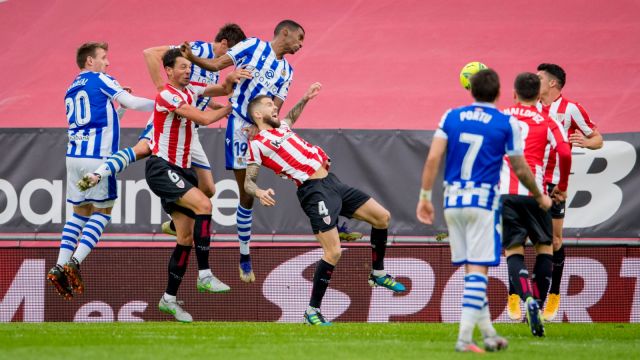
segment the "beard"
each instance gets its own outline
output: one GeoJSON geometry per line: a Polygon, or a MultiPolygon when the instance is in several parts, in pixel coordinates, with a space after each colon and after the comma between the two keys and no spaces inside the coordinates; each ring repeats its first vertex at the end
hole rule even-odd
{"type": "Polygon", "coordinates": [[[279,119],[270,117],[264,119],[265,124],[266,124],[273,128],[278,128],[280,127],[280,123],[279,119]]]}

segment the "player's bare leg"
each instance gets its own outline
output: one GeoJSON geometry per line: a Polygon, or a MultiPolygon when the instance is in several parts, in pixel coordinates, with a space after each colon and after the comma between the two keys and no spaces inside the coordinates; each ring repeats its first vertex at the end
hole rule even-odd
{"type": "Polygon", "coordinates": [[[233,170],[239,190],[239,203],[236,214],[237,218],[237,231],[240,249],[239,275],[241,280],[246,283],[250,283],[255,281],[255,275],[252,268],[252,264],[250,254],[250,244],[252,220],[253,197],[246,193],[244,189],[244,182],[246,174],[246,169],[235,169],[233,170]]]}
{"type": "Polygon", "coordinates": [[[371,287],[381,286],[386,288],[395,292],[402,292],[406,290],[405,286],[396,280],[384,270],[384,260],[386,252],[388,233],[388,228],[391,216],[388,210],[387,210],[374,199],[370,198],[353,213],[353,218],[364,221],[372,225],[371,236],[370,242],[371,242],[372,269],[368,281],[371,287]]]}

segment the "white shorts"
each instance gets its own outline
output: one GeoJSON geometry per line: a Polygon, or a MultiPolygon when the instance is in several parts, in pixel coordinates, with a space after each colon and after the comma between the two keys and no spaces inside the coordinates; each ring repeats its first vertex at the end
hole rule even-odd
{"type": "Polygon", "coordinates": [[[240,116],[236,112],[232,112],[228,118],[228,123],[226,132],[225,147],[225,166],[227,170],[242,169],[246,169],[247,165],[246,161],[246,157],[248,153],[248,145],[247,129],[253,124],[246,121],[240,116]]]}
{"type": "Polygon", "coordinates": [[[80,191],[76,183],[86,174],[95,171],[104,161],[103,159],[83,158],[66,157],[67,180],[66,193],[67,202],[77,206],[88,204],[92,204],[98,208],[106,208],[113,207],[114,203],[117,198],[117,188],[116,179],[114,175],[104,178],[94,187],[84,192],[80,191]]]}
{"type": "MultiPolygon", "coordinates": [[[[210,170],[211,168],[209,161],[205,153],[199,137],[198,128],[196,126],[194,135],[192,138],[191,154],[192,156],[192,166],[193,166],[210,170]]],[[[152,140],[154,130],[153,123],[153,115],[148,121],[146,126],[140,134],[138,138],[139,141],[143,139],[150,141],[152,140]]]]}
{"type": "Polygon", "coordinates": [[[199,137],[198,128],[196,128],[194,135],[192,138],[191,151],[191,156],[192,166],[206,169],[210,171],[211,167],[209,161],[204,150],[199,137]]]}
{"type": "Polygon", "coordinates": [[[463,207],[459,208],[448,208],[444,210],[444,214],[448,229],[450,246],[452,257],[452,263],[456,265],[471,264],[475,265],[498,266],[500,262],[502,226],[500,212],[497,210],[491,210],[475,207],[463,207]]]}

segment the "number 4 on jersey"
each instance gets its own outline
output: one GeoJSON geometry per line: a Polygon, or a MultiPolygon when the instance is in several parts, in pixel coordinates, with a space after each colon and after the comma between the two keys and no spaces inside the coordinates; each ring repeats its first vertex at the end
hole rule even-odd
{"type": "Polygon", "coordinates": [[[325,216],[329,215],[329,213],[324,201],[320,201],[319,203],[318,201],[318,211],[319,215],[325,216]]]}

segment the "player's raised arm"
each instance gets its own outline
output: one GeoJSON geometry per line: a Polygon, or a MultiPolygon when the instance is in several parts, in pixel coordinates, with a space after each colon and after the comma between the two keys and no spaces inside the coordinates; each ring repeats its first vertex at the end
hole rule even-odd
{"type": "Polygon", "coordinates": [[[262,205],[269,207],[274,206],[277,202],[272,198],[275,194],[274,190],[270,188],[265,190],[258,188],[256,183],[258,174],[259,173],[260,165],[256,164],[249,164],[246,170],[246,174],[244,184],[244,189],[246,192],[248,194],[259,199],[262,205]]]}
{"type": "Polygon", "coordinates": [[[206,126],[211,124],[220,120],[226,116],[231,112],[231,105],[229,104],[222,108],[215,110],[206,111],[202,111],[193,106],[188,104],[184,104],[175,110],[177,114],[190,120],[194,122],[199,125],[206,126]]]}
{"type": "MultiPolygon", "coordinates": [[[[309,100],[315,98],[321,90],[322,86],[319,82],[315,82],[310,86],[301,99],[287,114],[283,120],[291,127],[297,120],[309,100]]],[[[276,97],[274,100],[274,104],[277,106],[276,100],[282,101],[281,99],[276,97]]]]}
{"type": "Polygon", "coordinates": [[[433,224],[434,210],[431,200],[432,188],[442,160],[447,148],[447,138],[440,136],[434,136],[423,170],[419,199],[416,210],[416,215],[419,221],[425,224],[433,224]]]}
{"type": "Polygon", "coordinates": [[[143,111],[148,112],[153,111],[154,107],[154,101],[149,99],[132,95],[126,91],[121,92],[113,98],[122,106],[127,109],[131,109],[139,111],[143,111]]]}
{"type": "Polygon", "coordinates": [[[190,43],[185,41],[180,47],[183,56],[196,65],[203,69],[211,71],[220,71],[230,66],[234,65],[234,63],[230,56],[227,54],[211,59],[207,59],[198,57],[193,54],[190,43]]]}
{"type": "Polygon", "coordinates": [[[224,85],[220,85],[216,84],[207,86],[203,93],[203,96],[210,97],[221,96],[225,96],[230,95],[233,91],[233,86],[241,81],[241,79],[251,79],[252,77],[251,72],[245,69],[236,69],[227,76],[225,80],[224,85]]]}
{"type": "Polygon", "coordinates": [[[163,88],[165,81],[163,78],[162,63],[162,58],[165,53],[172,47],[168,46],[157,46],[159,47],[154,47],[143,50],[144,59],[150,76],[157,90],[159,91],[163,88]]]}

